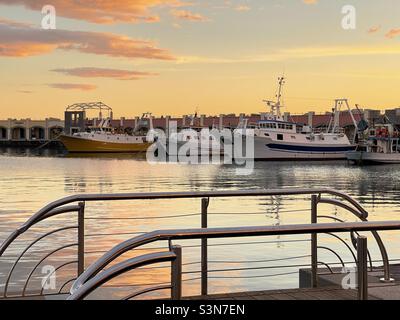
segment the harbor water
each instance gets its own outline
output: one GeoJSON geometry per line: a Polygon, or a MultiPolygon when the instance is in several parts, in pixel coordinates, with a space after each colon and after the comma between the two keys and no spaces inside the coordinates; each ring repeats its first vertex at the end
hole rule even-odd
{"type": "MultiPolygon", "coordinates": [[[[329,187],[350,194],[369,212],[369,220],[398,220],[400,216],[400,166],[396,165],[358,167],[350,165],[345,161],[323,162],[257,162],[251,175],[237,175],[233,165],[211,165],[149,164],[144,158],[131,155],[82,155],[73,157],[50,150],[35,151],[3,149],[0,154],[0,242],[34,213],[49,202],[69,195],[83,193],[99,193],[234,190],[248,190],[302,187],[307,188],[329,187]]],[[[209,291],[213,293],[282,288],[294,288],[298,286],[298,269],[310,263],[310,236],[273,237],[209,240],[209,291]]],[[[86,266],[115,245],[140,233],[161,229],[200,227],[200,200],[183,200],[94,202],[86,204],[86,266]]],[[[209,227],[281,225],[310,222],[310,205],[309,196],[211,199],[209,210],[209,227]]],[[[199,294],[200,247],[198,241],[178,241],[183,247],[184,275],[183,294],[199,294]]],[[[142,269],[114,282],[119,284],[140,286],[146,283],[167,281],[168,268],[160,269],[142,269]]],[[[387,232],[382,235],[393,263],[400,257],[399,232],[387,232]]],[[[345,262],[352,262],[352,256],[342,244],[332,237],[321,235],[319,239],[321,246],[325,245],[338,251],[345,262]]],[[[319,205],[320,213],[337,217],[347,221],[358,221],[355,217],[341,209],[328,205],[319,205]]],[[[329,251],[319,250],[319,260],[340,267],[338,258],[329,251]]],[[[66,215],[55,219],[54,224],[68,225],[70,221],[76,221],[74,216],[66,215]]],[[[27,245],[21,239],[6,255],[14,255],[27,245]]],[[[370,238],[370,249],[374,261],[380,258],[375,242],[370,238]]],[[[146,247],[149,252],[166,244],[155,243],[146,247]]],[[[46,226],[38,226],[35,232],[43,231],[46,226]]],[[[64,241],[63,234],[54,241],[64,241]]],[[[343,239],[350,240],[350,235],[343,235],[343,239]]]]}

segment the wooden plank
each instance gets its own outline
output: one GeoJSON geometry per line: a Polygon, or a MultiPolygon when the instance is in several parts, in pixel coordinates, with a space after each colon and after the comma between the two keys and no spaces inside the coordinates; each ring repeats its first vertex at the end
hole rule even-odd
{"type": "MultiPolygon", "coordinates": [[[[338,288],[324,288],[306,289],[302,289],[275,290],[267,291],[246,292],[238,293],[221,294],[213,295],[209,295],[205,297],[190,297],[184,299],[195,299],[218,300],[357,300],[357,290],[346,290],[338,288]]],[[[370,296],[370,300],[376,300],[376,297],[370,296]]]]}

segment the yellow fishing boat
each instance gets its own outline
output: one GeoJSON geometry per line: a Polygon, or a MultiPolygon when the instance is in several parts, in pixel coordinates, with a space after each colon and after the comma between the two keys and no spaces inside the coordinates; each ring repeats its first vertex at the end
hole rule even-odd
{"type": "Polygon", "coordinates": [[[113,129],[109,125],[109,119],[103,119],[97,128],[91,128],[90,132],[79,132],[72,135],[61,135],[59,139],[70,153],[135,153],[146,152],[149,147],[152,143],[147,141],[146,136],[141,136],[125,134],[115,133],[113,129]]]}

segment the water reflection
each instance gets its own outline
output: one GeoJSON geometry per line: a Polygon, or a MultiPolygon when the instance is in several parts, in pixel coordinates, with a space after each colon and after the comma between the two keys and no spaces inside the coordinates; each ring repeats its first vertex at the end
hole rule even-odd
{"type": "MultiPolygon", "coordinates": [[[[88,154],[68,155],[56,150],[0,149],[0,242],[34,212],[50,201],[75,193],[146,192],[167,191],[245,190],[296,187],[328,187],[343,191],[355,197],[369,211],[371,220],[394,220],[400,218],[398,213],[400,165],[358,167],[348,165],[346,161],[301,163],[256,162],[252,175],[237,175],[233,165],[180,165],[175,163],[151,165],[146,162],[142,155],[122,154],[88,154]]],[[[180,218],[160,219],[159,216],[196,214],[200,212],[199,200],[160,201],[95,202],[87,205],[86,214],[89,219],[86,223],[88,263],[92,262],[104,252],[116,244],[131,237],[136,233],[162,229],[200,227],[200,219],[198,215],[180,218]]],[[[209,227],[226,226],[274,225],[310,222],[310,204],[308,196],[291,197],[262,197],[245,199],[220,199],[211,201],[209,227]]],[[[210,240],[210,261],[247,261],[266,260],[297,256],[305,256],[290,262],[294,265],[309,263],[309,245],[307,236],[297,237],[275,237],[236,239],[210,240]]],[[[298,285],[297,268],[286,268],[292,275],[277,277],[248,278],[254,276],[278,273],[276,269],[252,270],[219,274],[212,274],[211,291],[226,290],[240,290],[290,287],[298,285]],[[231,277],[226,279],[217,277],[231,277]]],[[[187,241],[183,244],[191,247],[184,250],[185,262],[199,262],[198,241],[187,241]]],[[[321,206],[321,213],[333,215],[352,222],[355,218],[332,206],[321,206]]],[[[387,233],[389,253],[392,257],[400,257],[400,248],[395,244],[399,237],[393,233],[387,233]]],[[[127,282],[136,283],[153,278],[161,282],[165,277],[161,274],[139,272],[139,279],[132,275],[127,282]]],[[[196,279],[185,286],[186,292],[196,293],[199,283],[196,279]]],[[[61,217],[50,226],[63,225],[72,222],[70,217],[61,217]]],[[[331,239],[320,236],[321,241],[326,241],[339,251],[343,249],[331,239]]],[[[321,259],[326,262],[336,260],[327,253],[321,253],[321,259]]],[[[210,268],[219,269],[231,264],[210,263],[210,268]]],[[[18,252],[25,243],[20,243],[11,254],[18,252]]],[[[255,266],[255,264],[237,263],[241,267],[255,266]]],[[[351,261],[352,256],[344,254],[344,260],[351,261]]],[[[265,265],[279,266],[283,261],[265,265]]],[[[193,265],[190,270],[197,270],[199,265],[193,265]]],[[[65,237],[58,239],[61,243],[67,241],[65,237]]],[[[44,225],[35,232],[43,232],[44,225]]]]}

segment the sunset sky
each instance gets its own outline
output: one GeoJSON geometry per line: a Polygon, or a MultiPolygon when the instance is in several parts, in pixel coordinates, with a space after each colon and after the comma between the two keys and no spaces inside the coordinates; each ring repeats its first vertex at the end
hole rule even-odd
{"type": "Polygon", "coordinates": [[[122,0],[116,1],[94,0],[83,1],[73,0],[0,0],[0,118],[29,118],[62,117],[64,109],[69,105],[78,102],[102,101],[114,108],[114,116],[132,117],[149,110],[156,115],[178,115],[194,113],[196,109],[200,114],[253,113],[266,110],[261,99],[274,97],[277,77],[284,73],[287,78],[285,90],[285,111],[301,113],[313,110],[323,112],[332,107],[331,99],[346,97],[365,108],[386,109],[400,106],[400,0],[394,0],[189,0],[122,0]],[[41,29],[42,5],[52,4],[57,12],[57,30],[41,29]],[[353,5],[357,11],[356,30],[344,30],[341,25],[343,5],[353,5]]]}

